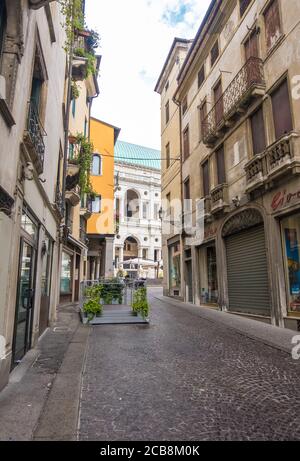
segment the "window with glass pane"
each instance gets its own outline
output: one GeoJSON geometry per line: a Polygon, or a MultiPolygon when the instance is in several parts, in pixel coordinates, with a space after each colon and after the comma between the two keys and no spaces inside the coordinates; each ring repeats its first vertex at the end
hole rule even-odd
{"type": "Polygon", "coordinates": [[[211,51],[211,66],[213,66],[217,59],[219,55],[219,45],[217,40],[213,47],[211,51]]]}
{"type": "Polygon", "coordinates": [[[96,196],[92,199],[91,204],[91,211],[94,213],[100,213],[101,211],[101,196],[96,196]]]}
{"type": "Polygon", "coordinates": [[[183,134],[183,148],[184,160],[185,160],[189,157],[190,153],[189,138],[189,126],[187,126],[184,131],[183,134]]]}
{"type": "Polygon", "coordinates": [[[23,211],[21,219],[21,226],[24,231],[35,241],[37,240],[38,228],[37,224],[35,223],[31,217],[27,214],[26,210],[23,210],[23,211]]]}
{"type": "Polygon", "coordinates": [[[169,121],[169,101],[168,101],[165,106],[165,113],[166,123],[170,122],[169,121]]]}
{"type": "Polygon", "coordinates": [[[102,160],[100,156],[96,154],[94,156],[93,154],[92,171],[92,175],[101,175],[102,173],[102,160]]]}
{"type": "Polygon", "coordinates": [[[62,252],[62,264],[61,268],[60,287],[60,292],[65,294],[70,293],[71,293],[72,289],[72,257],[68,254],[64,252],[62,252]]]}
{"type": "Polygon", "coordinates": [[[281,226],[283,249],[286,277],[288,301],[288,309],[290,313],[300,313],[300,213],[286,218],[281,221],[281,226]]]}

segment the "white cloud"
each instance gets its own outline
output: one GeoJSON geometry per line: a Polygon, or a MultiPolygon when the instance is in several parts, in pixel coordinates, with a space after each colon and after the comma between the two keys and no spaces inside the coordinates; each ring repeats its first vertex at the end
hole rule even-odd
{"type": "Polygon", "coordinates": [[[211,0],[146,0],[86,0],[87,15],[86,19],[88,26],[97,30],[101,37],[101,45],[99,52],[102,56],[99,84],[101,93],[99,97],[93,102],[93,115],[121,128],[120,139],[154,148],[160,148],[160,97],[153,90],[174,37],[193,38],[211,0]],[[179,21],[174,24],[174,16],[179,21]],[[170,11],[175,13],[170,17],[170,11]]]}

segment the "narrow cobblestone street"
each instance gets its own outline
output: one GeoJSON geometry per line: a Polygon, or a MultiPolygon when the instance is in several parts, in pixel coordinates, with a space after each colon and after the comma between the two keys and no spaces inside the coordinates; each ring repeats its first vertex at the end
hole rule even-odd
{"type": "Polygon", "coordinates": [[[286,352],[269,346],[261,340],[252,339],[222,323],[204,318],[195,311],[179,305],[170,300],[163,300],[156,297],[161,295],[160,289],[150,289],[151,313],[151,322],[149,326],[131,325],[120,325],[93,327],[89,337],[86,365],[83,380],[79,439],[84,440],[288,440],[300,439],[300,389],[299,363],[286,352]]]}

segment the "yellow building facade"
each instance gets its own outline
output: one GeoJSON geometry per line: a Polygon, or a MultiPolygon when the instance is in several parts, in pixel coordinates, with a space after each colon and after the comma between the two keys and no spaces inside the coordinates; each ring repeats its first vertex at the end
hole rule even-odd
{"type": "Polygon", "coordinates": [[[89,272],[89,278],[92,280],[101,277],[112,277],[114,272],[113,263],[114,223],[114,150],[116,141],[120,132],[119,128],[97,119],[91,117],[90,122],[90,138],[94,147],[93,160],[91,170],[91,182],[95,196],[90,201],[89,207],[92,214],[87,223],[87,231],[89,242],[88,262],[89,272]]]}

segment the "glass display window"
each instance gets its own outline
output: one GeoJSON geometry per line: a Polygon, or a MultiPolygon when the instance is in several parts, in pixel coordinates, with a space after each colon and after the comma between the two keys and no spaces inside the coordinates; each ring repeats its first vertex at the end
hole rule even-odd
{"type": "Polygon", "coordinates": [[[288,313],[300,313],[300,213],[281,219],[281,228],[283,252],[285,271],[288,300],[288,313]]]}

